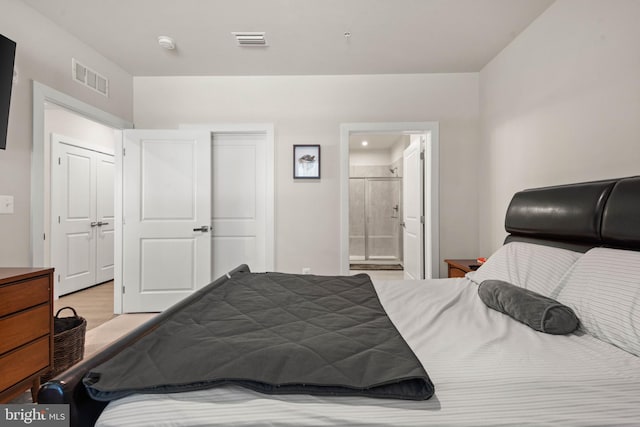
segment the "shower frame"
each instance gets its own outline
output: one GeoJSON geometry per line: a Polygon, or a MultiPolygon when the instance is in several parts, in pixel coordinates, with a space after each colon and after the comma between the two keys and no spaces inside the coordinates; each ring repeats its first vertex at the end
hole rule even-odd
{"type": "Polygon", "coordinates": [[[403,255],[401,222],[402,210],[402,177],[350,177],[350,179],[357,180],[361,180],[364,182],[363,195],[363,210],[364,222],[363,226],[364,254],[363,259],[354,259],[351,261],[381,262],[385,261],[402,262],[403,255]],[[369,193],[367,190],[367,184],[372,181],[376,181],[395,182],[399,183],[398,193],[398,200],[396,212],[398,223],[398,229],[395,238],[397,239],[396,244],[396,257],[375,256],[371,257],[370,243],[369,234],[370,236],[369,223],[369,193]]]}

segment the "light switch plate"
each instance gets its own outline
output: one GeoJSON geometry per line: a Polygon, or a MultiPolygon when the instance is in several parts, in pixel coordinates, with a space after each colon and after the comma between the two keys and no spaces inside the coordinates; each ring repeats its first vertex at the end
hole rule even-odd
{"type": "Polygon", "coordinates": [[[13,214],[14,212],[14,196],[0,195],[0,214],[13,214]]]}

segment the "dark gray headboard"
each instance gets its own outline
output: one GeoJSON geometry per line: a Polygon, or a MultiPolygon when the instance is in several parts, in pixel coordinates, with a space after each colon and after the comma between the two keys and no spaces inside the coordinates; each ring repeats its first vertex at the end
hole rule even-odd
{"type": "Polygon", "coordinates": [[[515,194],[507,210],[505,221],[505,229],[510,233],[506,241],[529,241],[583,251],[596,246],[603,246],[627,249],[640,250],[640,176],[523,190],[515,194]]]}

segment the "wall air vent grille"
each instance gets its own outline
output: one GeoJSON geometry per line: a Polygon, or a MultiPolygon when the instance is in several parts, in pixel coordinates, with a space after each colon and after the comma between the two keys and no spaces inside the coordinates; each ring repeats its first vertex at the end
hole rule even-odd
{"type": "Polygon", "coordinates": [[[231,32],[235,36],[239,46],[255,46],[259,47],[268,45],[265,38],[265,32],[231,32]]]}
{"type": "Polygon", "coordinates": [[[108,79],[95,71],[78,62],[78,61],[72,58],[72,76],[73,80],[107,97],[108,97],[108,79]]]}

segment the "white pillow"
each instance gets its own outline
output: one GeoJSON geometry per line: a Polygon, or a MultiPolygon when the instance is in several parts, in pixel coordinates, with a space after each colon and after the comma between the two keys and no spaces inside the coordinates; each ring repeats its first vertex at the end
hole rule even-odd
{"type": "Polygon", "coordinates": [[[640,357],[640,252],[602,248],[594,248],[583,255],[561,281],[557,300],[574,309],[584,331],[595,337],[619,347],[640,357]]]}
{"type": "Polygon", "coordinates": [[[582,254],[570,250],[522,242],[511,242],[501,247],[477,270],[466,274],[467,278],[478,284],[486,280],[501,280],[538,293],[545,296],[550,296],[563,276],[582,254]]]}

